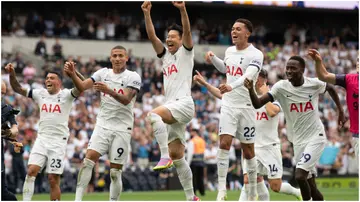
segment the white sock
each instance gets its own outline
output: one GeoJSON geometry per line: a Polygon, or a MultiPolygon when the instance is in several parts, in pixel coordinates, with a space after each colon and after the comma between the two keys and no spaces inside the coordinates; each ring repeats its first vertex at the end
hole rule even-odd
{"type": "Polygon", "coordinates": [[[85,158],[83,162],[83,167],[79,170],[77,182],[76,192],[75,201],[81,201],[83,197],[85,189],[86,189],[88,185],[92,175],[93,168],[95,164],[95,162],[94,162],[89,159],[85,158]]]}
{"type": "Polygon", "coordinates": [[[301,193],[300,189],[297,189],[291,186],[289,183],[283,182],[281,185],[281,187],[279,193],[289,194],[290,195],[297,196],[301,195],[301,193]]]}
{"type": "Polygon", "coordinates": [[[122,190],[122,177],[121,179],[122,170],[117,169],[113,168],[111,168],[110,171],[110,177],[111,181],[110,188],[110,201],[118,201],[122,190]]]}
{"type": "Polygon", "coordinates": [[[151,113],[148,115],[151,122],[151,124],[153,128],[154,135],[159,145],[159,146],[161,153],[161,158],[166,158],[170,159],[168,149],[168,135],[165,123],[163,122],[161,117],[157,114],[155,113],[151,113]]]}
{"type": "Polygon", "coordinates": [[[269,191],[268,190],[265,184],[264,180],[258,183],[257,184],[257,191],[259,199],[259,201],[270,201],[269,191]]]}
{"type": "Polygon", "coordinates": [[[245,188],[245,184],[244,184],[241,190],[240,197],[239,196],[239,201],[247,201],[248,199],[247,198],[247,194],[245,188]]]}
{"type": "Polygon", "coordinates": [[[36,177],[32,176],[30,176],[26,175],[26,176],[23,187],[23,201],[31,201],[32,197],[34,193],[34,184],[36,177]]]}
{"type": "Polygon", "coordinates": [[[249,184],[246,185],[246,188],[248,196],[248,200],[256,198],[257,192],[256,188],[257,182],[257,178],[256,163],[256,159],[255,157],[251,159],[244,159],[247,166],[247,171],[249,184]]]}
{"type": "Polygon", "coordinates": [[[221,191],[226,191],[226,178],[229,166],[229,150],[220,149],[219,147],[217,154],[217,158],[218,162],[217,161],[218,175],[218,190],[221,191]]]}
{"type": "Polygon", "coordinates": [[[184,190],[186,197],[187,200],[192,200],[194,197],[195,196],[193,188],[193,178],[191,170],[188,164],[185,159],[185,157],[183,157],[183,158],[175,160],[173,160],[173,163],[177,171],[180,182],[184,190]]]}

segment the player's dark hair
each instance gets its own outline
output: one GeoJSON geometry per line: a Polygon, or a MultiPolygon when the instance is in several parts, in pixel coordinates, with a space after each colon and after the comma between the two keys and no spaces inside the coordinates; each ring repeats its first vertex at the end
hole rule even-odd
{"type": "Polygon", "coordinates": [[[259,73],[259,77],[260,76],[265,79],[269,78],[268,77],[268,73],[265,69],[261,69],[259,73]]]}
{"type": "Polygon", "coordinates": [[[49,70],[48,72],[47,70],[46,76],[46,78],[48,74],[51,73],[56,74],[61,82],[62,80],[62,74],[60,72],[53,70],[49,70]]]}
{"type": "Polygon", "coordinates": [[[245,24],[245,26],[248,30],[251,34],[253,30],[253,26],[251,22],[251,21],[248,20],[243,18],[240,18],[235,21],[236,22],[237,22],[245,24]]]}
{"type": "Polygon", "coordinates": [[[178,31],[179,33],[180,39],[182,37],[183,31],[182,26],[179,25],[174,23],[175,24],[171,24],[173,25],[169,26],[167,30],[168,30],[168,32],[172,30],[178,31]]]}
{"type": "Polygon", "coordinates": [[[113,50],[118,49],[122,50],[125,50],[125,53],[127,51],[125,47],[118,45],[113,48],[111,49],[113,50]]]}
{"type": "Polygon", "coordinates": [[[302,57],[298,56],[292,56],[292,58],[291,56],[289,60],[294,60],[298,61],[303,69],[305,69],[305,61],[302,57]]]}

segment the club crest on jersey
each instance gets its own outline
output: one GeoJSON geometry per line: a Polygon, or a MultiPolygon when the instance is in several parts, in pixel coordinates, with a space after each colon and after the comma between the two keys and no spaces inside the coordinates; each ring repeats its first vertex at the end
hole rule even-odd
{"type": "Polygon", "coordinates": [[[290,112],[296,111],[297,112],[305,112],[314,110],[314,108],[311,102],[309,101],[310,102],[302,103],[291,103],[290,108],[290,112]]]}
{"type": "Polygon", "coordinates": [[[235,66],[231,66],[230,68],[230,66],[226,66],[227,69],[226,74],[228,74],[232,76],[238,76],[236,75],[242,76],[243,74],[241,67],[236,67],[235,69],[235,66]]]}
{"type": "Polygon", "coordinates": [[[44,103],[41,108],[41,112],[43,112],[54,113],[56,112],[61,113],[61,108],[59,104],[48,104],[44,103]]]}
{"type": "Polygon", "coordinates": [[[166,68],[168,69],[164,68],[163,69],[163,74],[166,76],[171,76],[171,74],[175,72],[176,73],[178,73],[178,71],[175,65],[173,64],[170,66],[166,68]]]}
{"type": "Polygon", "coordinates": [[[241,65],[244,58],[242,56],[240,59],[240,63],[241,65]]]}

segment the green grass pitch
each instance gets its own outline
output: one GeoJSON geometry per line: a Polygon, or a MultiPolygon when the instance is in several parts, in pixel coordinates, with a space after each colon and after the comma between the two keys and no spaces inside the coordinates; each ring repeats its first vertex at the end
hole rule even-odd
{"type": "MultiPolygon", "coordinates": [[[[184,192],[179,190],[180,191],[163,191],[141,192],[125,192],[121,194],[120,200],[123,201],[185,201],[185,197],[184,192]]],[[[320,190],[323,194],[326,201],[359,201],[359,190],[355,188],[353,189],[346,188],[342,188],[334,189],[329,188],[327,189],[322,189],[320,190]]],[[[83,200],[86,201],[109,201],[109,192],[97,192],[95,193],[85,194],[83,200]]],[[[294,201],[297,199],[291,196],[270,192],[270,199],[273,201],[294,201]]],[[[216,199],[217,192],[206,191],[206,196],[199,196],[202,201],[215,201],[216,199]]],[[[240,191],[228,191],[227,193],[229,201],[238,201],[240,193],[240,191]]],[[[32,199],[38,201],[46,201],[50,200],[49,194],[35,194],[32,199]]],[[[70,201],[74,201],[75,197],[75,193],[63,193],[61,199],[61,200],[70,201]]],[[[21,194],[17,196],[18,200],[22,200],[21,194]]]]}

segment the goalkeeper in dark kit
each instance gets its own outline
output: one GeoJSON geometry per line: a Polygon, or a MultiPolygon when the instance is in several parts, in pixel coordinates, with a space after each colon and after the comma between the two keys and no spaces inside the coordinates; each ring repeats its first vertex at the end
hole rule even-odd
{"type": "Polygon", "coordinates": [[[15,152],[19,152],[22,148],[22,144],[18,142],[17,142],[16,138],[18,133],[18,129],[16,120],[15,119],[15,115],[19,113],[19,111],[14,109],[13,108],[12,106],[5,104],[4,95],[5,97],[6,91],[6,86],[4,82],[2,80],[1,85],[1,126],[1,160],[2,158],[1,167],[1,201],[15,201],[17,200],[15,195],[8,190],[6,185],[5,178],[4,152],[4,140],[6,140],[10,143],[14,145],[14,148],[15,152]]]}

